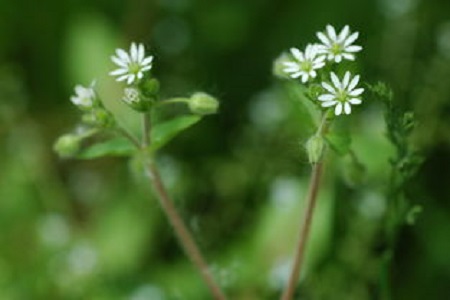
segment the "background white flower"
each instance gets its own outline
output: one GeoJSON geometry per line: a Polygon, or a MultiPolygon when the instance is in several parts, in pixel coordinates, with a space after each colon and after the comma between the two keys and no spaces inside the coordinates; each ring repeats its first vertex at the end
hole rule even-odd
{"type": "Polygon", "coordinates": [[[322,82],[322,86],[328,93],[320,95],[318,98],[318,100],[323,102],[321,107],[328,107],[335,106],[335,115],[341,115],[344,110],[347,115],[351,113],[351,105],[357,105],[362,103],[362,100],[358,98],[365,90],[362,88],[355,88],[359,82],[360,76],[358,75],[351,77],[351,73],[347,71],[344,76],[341,82],[335,73],[331,72],[331,78],[333,86],[325,82],[322,82]]]}
{"type": "Polygon", "coordinates": [[[94,104],[95,98],[96,100],[96,95],[94,89],[94,87],[95,83],[93,82],[90,87],[84,87],[81,85],[76,85],[75,88],[75,95],[70,98],[71,102],[75,105],[82,108],[91,108],[94,104]]]}
{"type": "Polygon", "coordinates": [[[317,72],[315,70],[322,68],[325,64],[325,56],[320,55],[318,46],[316,45],[308,44],[304,52],[303,52],[296,48],[291,48],[290,50],[292,55],[295,59],[295,61],[285,62],[283,63],[285,67],[284,71],[289,74],[291,78],[297,78],[301,76],[301,82],[306,83],[310,78],[314,78],[317,76],[317,72]]]}
{"type": "Polygon", "coordinates": [[[355,42],[359,35],[358,31],[350,34],[350,29],[348,25],[343,28],[338,35],[335,29],[332,25],[326,25],[326,33],[320,32],[317,33],[317,36],[323,44],[320,47],[320,52],[327,55],[328,60],[332,61],[333,59],[337,64],[343,60],[341,59],[354,60],[355,58],[354,53],[361,51],[363,47],[356,45],[351,45],[355,42]]]}
{"type": "Polygon", "coordinates": [[[136,45],[135,43],[131,43],[129,54],[122,49],[116,49],[116,56],[112,56],[111,58],[114,63],[120,67],[109,74],[118,77],[116,81],[122,81],[126,80],[128,85],[143,78],[144,73],[152,68],[153,56],[145,57],[145,50],[143,44],[136,45]]]}

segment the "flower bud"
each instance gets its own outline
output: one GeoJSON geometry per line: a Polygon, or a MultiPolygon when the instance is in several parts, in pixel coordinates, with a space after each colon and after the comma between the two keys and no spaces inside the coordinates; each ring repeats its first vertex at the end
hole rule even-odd
{"type": "Polygon", "coordinates": [[[318,135],[314,135],[308,140],[306,144],[306,148],[310,164],[315,164],[319,162],[321,160],[323,152],[325,147],[325,143],[324,139],[320,136],[318,135]]]}
{"type": "Polygon", "coordinates": [[[219,103],[217,99],[208,94],[200,92],[193,94],[189,100],[188,105],[192,113],[200,115],[205,115],[217,113],[219,107],[219,103]]]}
{"type": "Polygon", "coordinates": [[[81,140],[79,136],[72,134],[68,134],[61,136],[55,143],[53,147],[54,151],[60,156],[66,158],[74,156],[79,150],[80,148],[80,140],[81,140]]]}
{"type": "Polygon", "coordinates": [[[146,96],[147,97],[156,99],[160,89],[160,85],[158,80],[154,78],[152,78],[145,81],[141,84],[140,83],[140,88],[142,92],[142,94],[146,96]]]}
{"type": "Polygon", "coordinates": [[[275,59],[275,60],[273,64],[272,71],[273,75],[279,78],[284,79],[290,79],[290,75],[283,70],[287,67],[283,64],[286,62],[291,62],[292,60],[288,54],[286,53],[284,53],[275,59]]]}
{"type": "Polygon", "coordinates": [[[148,111],[151,107],[152,103],[153,103],[150,98],[144,96],[138,88],[132,87],[127,87],[129,88],[125,88],[124,93],[122,100],[133,109],[138,111],[140,112],[144,112],[148,111]]]}
{"type": "Polygon", "coordinates": [[[106,110],[103,108],[96,108],[98,109],[94,109],[87,113],[82,116],[82,122],[88,125],[96,127],[106,128],[110,128],[114,126],[115,122],[114,118],[111,113],[106,110]]]}

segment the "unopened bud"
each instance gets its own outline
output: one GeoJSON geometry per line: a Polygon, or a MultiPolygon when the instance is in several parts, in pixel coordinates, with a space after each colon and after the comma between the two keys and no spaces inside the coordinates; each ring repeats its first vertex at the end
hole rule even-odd
{"type": "Polygon", "coordinates": [[[205,115],[217,113],[219,107],[219,103],[217,99],[208,94],[200,92],[198,92],[191,96],[188,103],[189,109],[190,109],[192,113],[200,115],[205,115]]]}
{"type": "Polygon", "coordinates": [[[113,118],[112,114],[103,108],[97,108],[99,109],[94,109],[87,113],[82,116],[82,122],[86,124],[91,126],[104,128],[108,128],[112,127],[115,123],[114,116],[113,118]]]}
{"type": "Polygon", "coordinates": [[[288,62],[292,62],[292,60],[288,54],[286,53],[284,53],[277,57],[273,63],[272,72],[274,75],[275,76],[282,79],[290,79],[290,77],[284,70],[286,67],[284,63],[288,62]]]}
{"type": "Polygon", "coordinates": [[[54,151],[60,156],[66,158],[74,156],[79,150],[80,148],[80,137],[76,135],[71,134],[67,134],[62,136],[55,142],[55,143],[53,147],[54,151]]]}
{"type": "Polygon", "coordinates": [[[319,162],[321,160],[325,146],[325,142],[323,138],[322,137],[318,135],[314,135],[308,140],[306,144],[306,148],[310,164],[315,164],[319,162]]]}
{"type": "Polygon", "coordinates": [[[158,80],[154,78],[147,80],[140,84],[140,87],[143,95],[150,98],[156,99],[160,89],[160,85],[158,80]]]}

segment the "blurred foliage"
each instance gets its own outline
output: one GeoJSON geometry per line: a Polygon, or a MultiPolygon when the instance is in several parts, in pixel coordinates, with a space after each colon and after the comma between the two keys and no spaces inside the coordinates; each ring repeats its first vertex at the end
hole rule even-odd
{"type": "Polygon", "coordinates": [[[89,84],[94,77],[106,106],[132,131],[138,123],[130,109],[120,102],[120,86],[106,74],[114,68],[109,59],[116,47],[126,47],[129,41],[144,42],[155,56],[155,72],[164,95],[177,96],[205,90],[221,99],[220,114],[201,121],[164,148],[165,153],[159,160],[165,182],[211,264],[214,274],[233,299],[276,299],[286,280],[310,170],[303,146],[316,123],[291,85],[273,79],[272,62],[291,45],[301,47],[328,23],[341,27],[346,23],[359,33],[364,50],[359,57],[358,73],[372,86],[364,102],[351,116],[338,119],[335,128],[351,128],[351,155],[329,155],[308,251],[307,268],[298,290],[299,299],[446,299],[450,293],[450,188],[450,84],[450,2],[441,0],[299,1],[204,1],[184,0],[42,1],[36,2],[1,0],[0,17],[0,245],[0,299],[208,299],[207,290],[183,254],[144,177],[134,169],[134,162],[117,157],[86,161],[61,160],[51,151],[54,140],[64,132],[70,132],[78,114],[68,99],[75,84],[89,84]],[[392,98],[388,89],[373,83],[385,81],[392,90],[392,98]]]}

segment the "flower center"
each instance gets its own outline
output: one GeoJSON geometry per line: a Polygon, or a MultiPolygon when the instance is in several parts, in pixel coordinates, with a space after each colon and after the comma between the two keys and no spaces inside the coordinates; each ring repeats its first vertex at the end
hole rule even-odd
{"type": "Polygon", "coordinates": [[[311,61],[307,60],[305,61],[303,61],[300,66],[301,70],[305,72],[311,72],[313,69],[313,65],[311,61]]]}
{"type": "Polygon", "coordinates": [[[343,49],[342,45],[339,43],[334,43],[331,48],[331,52],[335,55],[341,54],[343,49]]]}
{"type": "Polygon", "coordinates": [[[141,67],[138,63],[134,62],[130,62],[128,65],[128,67],[129,73],[134,74],[136,74],[140,72],[141,67]]]}
{"type": "Polygon", "coordinates": [[[347,102],[348,94],[346,90],[344,90],[340,89],[336,94],[336,100],[342,103],[347,102]]]}

